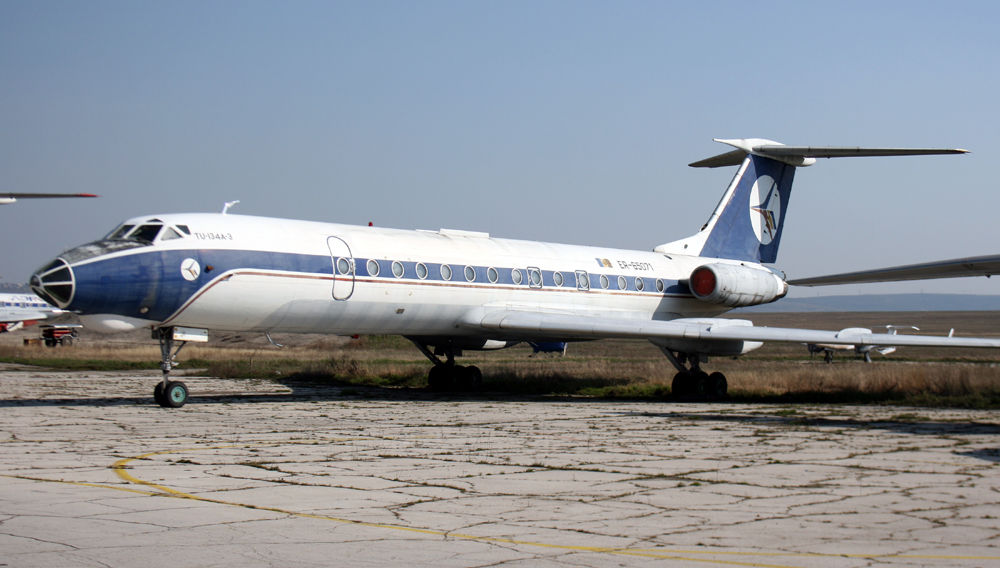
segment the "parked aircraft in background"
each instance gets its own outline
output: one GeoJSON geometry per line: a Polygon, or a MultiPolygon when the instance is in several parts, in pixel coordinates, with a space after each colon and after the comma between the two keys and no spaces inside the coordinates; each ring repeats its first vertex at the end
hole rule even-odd
{"type": "Polygon", "coordinates": [[[493,238],[485,233],[454,230],[404,230],[222,214],[176,214],[140,216],[129,220],[98,241],[66,251],[39,269],[30,279],[34,291],[61,308],[78,312],[84,324],[105,329],[151,328],[160,342],[163,377],[153,395],[162,406],[181,407],[189,395],[184,383],[170,380],[173,356],[186,342],[206,340],[209,330],[264,333],[397,334],[405,336],[434,363],[427,380],[433,389],[478,384],[480,369],[455,364],[464,350],[498,349],[522,342],[560,342],[617,337],[646,339],[655,344],[678,370],[672,389],[680,396],[724,396],[728,384],[724,375],[701,370],[709,356],[736,356],[760,347],[764,341],[866,345],[1000,347],[1000,339],[941,337],[758,327],[747,320],[716,317],[732,308],[767,303],[783,297],[789,288],[781,273],[764,265],[775,262],[795,171],[818,158],[964,153],[956,149],[797,147],[760,139],[718,140],[736,149],[690,165],[697,167],[740,166],[708,221],[695,235],[642,251],[493,238]]]}
{"type": "Polygon", "coordinates": [[[50,305],[41,298],[32,294],[20,294],[0,293],[0,332],[13,331],[20,328],[27,322],[42,320],[63,313],[63,311],[50,305]]]}
{"type": "Polygon", "coordinates": [[[1000,272],[1000,255],[988,255],[984,256],[958,258],[925,263],[910,264],[891,267],[790,280],[788,284],[806,286],[815,286],[882,282],[912,280],[978,276],[989,277],[1000,272]]]}
{"type": "MultiPolygon", "coordinates": [[[[826,344],[806,343],[809,354],[824,353],[824,360],[828,363],[832,363],[833,359],[833,353],[836,351],[854,351],[857,355],[862,355],[866,363],[872,363],[871,352],[874,351],[882,355],[887,355],[896,352],[896,346],[888,345],[883,346],[877,345],[864,345],[826,344]]],[[[871,334],[873,330],[866,328],[847,328],[840,331],[841,334],[871,334]]],[[[885,325],[889,335],[895,335],[899,329],[911,329],[919,332],[919,328],[915,326],[907,326],[885,325]]]]}
{"type": "Polygon", "coordinates": [[[68,193],[24,193],[0,192],[0,205],[16,203],[18,199],[39,198],[88,198],[99,197],[95,194],[81,193],[72,194],[68,193]]]}

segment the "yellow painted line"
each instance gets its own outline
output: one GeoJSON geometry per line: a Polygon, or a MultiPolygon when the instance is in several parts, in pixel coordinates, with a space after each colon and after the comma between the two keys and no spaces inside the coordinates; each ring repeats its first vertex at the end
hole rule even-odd
{"type": "MultiPolygon", "coordinates": [[[[150,452],[117,460],[111,467],[118,477],[129,483],[147,487],[153,490],[143,490],[120,486],[32,477],[19,475],[0,475],[4,477],[40,482],[57,483],[122,491],[149,496],[162,496],[270,512],[294,517],[320,520],[365,527],[406,532],[462,540],[498,543],[579,552],[588,552],[693,562],[722,565],[761,568],[792,568],[785,564],[768,564],[751,561],[726,560],[708,557],[718,556],[729,557],[812,558],[854,558],[896,560],[944,560],[967,561],[973,560],[1000,561],[1000,556],[922,555],[841,554],[735,551],[648,549],[635,549],[557,544],[500,537],[493,537],[364,521],[230,501],[195,495],[141,479],[128,472],[133,462],[163,455],[218,449],[243,448],[245,445],[221,445],[150,452]]],[[[273,443],[273,445],[285,445],[287,441],[273,443]]],[[[316,442],[311,440],[301,442],[311,444],[316,442]]]]}
{"type": "Polygon", "coordinates": [[[51,479],[12,474],[0,474],[1,477],[39,482],[45,482],[97,488],[109,489],[148,496],[159,496],[163,494],[158,492],[140,490],[128,487],[110,485],[86,482],[73,481],[58,479],[51,479]]]}

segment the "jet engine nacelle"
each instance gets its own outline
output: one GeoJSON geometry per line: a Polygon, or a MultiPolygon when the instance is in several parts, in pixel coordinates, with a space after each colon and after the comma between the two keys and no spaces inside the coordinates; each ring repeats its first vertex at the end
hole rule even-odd
{"type": "Polygon", "coordinates": [[[788,284],[779,276],[772,272],[742,265],[716,263],[700,266],[693,271],[689,279],[689,286],[695,297],[702,301],[734,307],[750,306],[768,303],[784,297],[788,290],[788,284]]]}

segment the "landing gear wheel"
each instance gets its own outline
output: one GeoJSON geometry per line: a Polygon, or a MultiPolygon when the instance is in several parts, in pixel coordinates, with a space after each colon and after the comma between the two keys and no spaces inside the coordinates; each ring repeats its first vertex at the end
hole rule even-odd
{"type": "Polygon", "coordinates": [[[428,387],[434,391],[445,391],[451,388],[453,381],[453,368],[443,364],[438,365],[434,365],[430,370],[428,374],[428,387]]]}
{"type": "Polygon", "coordinates": [[[724,400],[727,396],[728,385],[726,377],[720,372],[712,372],[707,378],[706,386],[705,390],[709,400],[724,400]]]}
{"type": "Polygon", "coordinates": [[[678,400],[682,400],[686,399],[692,395],[694,391],[694,378],[691,372],[685,371],[680,371],[675,376],[672,382],[671,389],[674,398],[678,400]]]}
{"type": "Polygon", "coordinates": [[[163,395],[163,390],[164,385],[162,381],[156,384],[153,395],[155,402],[162,406],[166,406],[163,395]]]}
{"type": "Polygon", "coordinates": [[[179,381],[172,381],[167,383],[163,390],[160,403],[163,407],[178,408],[184,406],[188,397],[188,390],[185,384],[179,381]]]}
{"type": "Polygon", "coordinates": [[[481,387],[483,378],[481,370],[475,366],[469,366],[467,367],[460,367],[456,368],[460,376],[460,385],[463,390],[477,390],[481,387]]]}

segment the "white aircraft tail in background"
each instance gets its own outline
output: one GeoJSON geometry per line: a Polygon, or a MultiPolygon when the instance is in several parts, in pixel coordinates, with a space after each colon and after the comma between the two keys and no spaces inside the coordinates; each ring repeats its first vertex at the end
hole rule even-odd
{"type": "Polygon", "coordinates": [[[207,339],[208,330],[263,333],[396,334],[406,336],[433,364],[427,379],[431,388],[475,387],[483,378],[478,368],[454,363],[464,350],[498,349],[522,342],[537,344],[608,338],[642,338],[654,343],[678,370],[672,386],[676,397],[725,397],[727,377],[701,370],[709,356],[736,356],[760,347],[766,341],[848,345],[1000,347],[998,339],[881,334],[862,329],[836,331],[757,327],[747,320],[717,317],[732,308],[772,302],[784,296],[789,287],[781,273],[765,265],[776,261],[796,168],[811,165],[817,158],[964,153],[958,149],[858,148],[787,146],[764,139],[718,140],[736,149],[690,165],[698,167],[739,166],[736,174],[710,218],[697,234],[644,251],[494,238],[485,233],[444,229],[436,231],[404,230],[224,214],[172,214],[130,218],[103,239],[66,251],[40,268],[31,278],[32,289],[56,306],[81,314],[81,322],[106,330],[151,327],[160,342],[163,377],[154,390],[154,399],[164,406],[183,406],[189,394],[184,384],[169,377],[176,344],[207,339]]]}

